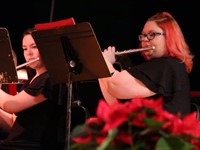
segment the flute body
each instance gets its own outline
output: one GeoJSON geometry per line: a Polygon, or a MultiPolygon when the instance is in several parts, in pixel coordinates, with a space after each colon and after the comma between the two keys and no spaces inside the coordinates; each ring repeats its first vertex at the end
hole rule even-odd
{"type": "Polygon", "coordinates": [[[121,52],[117,51],[116,50],[115,55],[120,55],[133,53],[138,52],[149,50],[154,50],[155,48],[155,46],[151,46],[153,47],[148,47],[135,49],[131,49],[122,51],[121,52]]]}
{"type": "Polygon", "coordinates": [[[15,67],[17,68],[15,69],[19,69],[25,66],[34,62],[38,61],[40,58],[35,58],[37,59],[34,59],[25,63],[15,67]]]}

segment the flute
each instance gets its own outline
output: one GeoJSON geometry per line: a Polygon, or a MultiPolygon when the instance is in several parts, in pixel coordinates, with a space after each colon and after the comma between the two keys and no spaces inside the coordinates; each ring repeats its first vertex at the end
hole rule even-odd
{"type": "Polygon", "coordinates": [[[115,55],[120,55],[133,53],[138,52],[149,50],[154,50],[155,48],[155,46],[150,46],[152,47],[147,47],[135,49],[131,49],[122,51],[121,52],[117,51],[116,50],[115,55]]]}
{"type": "Polygon", "coordinates": [[[25,66],[34,62],[38,61],[40,58],[36,58],[36,59],[31,60],[25,63],[15,67],[17,68],[15,69],[19,69],[25,66]]]}

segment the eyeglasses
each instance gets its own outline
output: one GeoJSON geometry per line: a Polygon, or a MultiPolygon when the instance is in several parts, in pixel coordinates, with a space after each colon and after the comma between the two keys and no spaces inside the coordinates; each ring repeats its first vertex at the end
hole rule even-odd
{"type": "Polygon", "coordinates": [[[138,36],[139,41],[144,41],[145,38],[149,39],[147,40],[149,41],[154,39],[156,35],[165,35],[165,33],[155,32],[151,32],[147,34],[142,34],[138,36]]]}

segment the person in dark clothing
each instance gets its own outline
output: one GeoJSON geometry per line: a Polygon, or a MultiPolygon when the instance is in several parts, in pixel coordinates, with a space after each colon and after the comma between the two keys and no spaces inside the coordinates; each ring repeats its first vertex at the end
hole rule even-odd
{"type": "Polygon", "coordinates": [[[188,75],[191,71],[193,66],[193,55],[188,45],[185,40],[182,32],[180,27],[177,22],[171,14],[167,12],[161,12],[154,15],[147,20],[143,28],[141,35],[139,35],[140,45],[143,48],[149,48],[149,50],[141,51],[142,54],[147,61],[138,65],[129,68],[124,70],[117,70],[112,66],[116,61],[115,55],[116,51],[115,46],[110,46],[103,51],[103,55],[112,76],[107,78],[100,78],[99,82],[102,93],[106,101],[110,104],[117,100],[124,101],[127,99],[133,99],[137,97],[146,98],[152,98],[156,99],[162,97],[164,103],[163,108],[168,111],[174,114],[178,114],[179,112],[183,116],[191,112],[190,87],[190,83],[188,75]]]}
{"type": "Polygon", "coordinates": [[[34,30],[36,29],[32,28],[25,31],[23,36],[22,45],[24,53],[25,60],[28,62],[35,59],[39,58],[39,60],[29,64],[28,67],[35,70],[36,74],[25,83],[22,88],[20,92],[16,95],[11,95],[7,93],[0,89],[0,118],[4,121],[5,127],[8,132],[8,134],[6,138],[0,141],[0,149],[8,150],[47,150],[51,149],[58,150],[64,149],[65,141],[66,106],[67,88],[65,84],[53,84],[50,79],[48,72],[43,62],[36,44],[31,34],[34,30]]]}

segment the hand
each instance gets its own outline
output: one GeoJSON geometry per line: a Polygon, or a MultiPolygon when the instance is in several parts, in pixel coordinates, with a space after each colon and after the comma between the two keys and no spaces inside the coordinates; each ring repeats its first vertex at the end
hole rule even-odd
{"type": "Polygon", "coordinates": [[[104,59],[105,59],[111,63],[112,64],[114,64],[116,61],[115,54],[116,48],[114,46],[110,46],[106,49],[104,49],[103,54],[104,59]]]}

